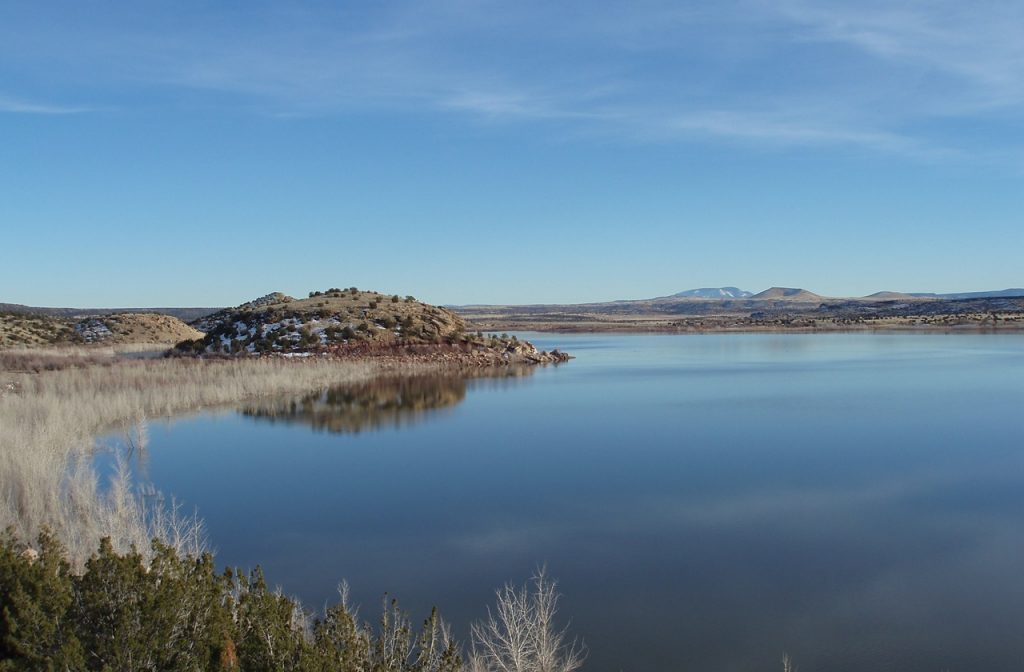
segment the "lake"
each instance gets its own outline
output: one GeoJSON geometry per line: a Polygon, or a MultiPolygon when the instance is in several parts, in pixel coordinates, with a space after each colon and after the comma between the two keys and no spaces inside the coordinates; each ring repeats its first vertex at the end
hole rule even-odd
{"type": "Polygon", "coordinates": [[[1024,668],[1024,336],[873,334],[565,335],[519,334],[546,349],[558,347],[578,357],[565,365],[494,379],[429,378],[381,383],[151,425],[149,450],[136,468],[158,488],[199,509],[222,565],[263,566],[268,578],[315,609],[335,600],[338,580],[347,579],[364,618],[376,620],[383,593],[396,596],[418,623],[435,604],[463,638],[505,581],[524,582],[540,563],[560,582],[561,614],[589,647],[588,670],[780,670],[784,651],[803,670],[1004,670],[1024,668]]]}

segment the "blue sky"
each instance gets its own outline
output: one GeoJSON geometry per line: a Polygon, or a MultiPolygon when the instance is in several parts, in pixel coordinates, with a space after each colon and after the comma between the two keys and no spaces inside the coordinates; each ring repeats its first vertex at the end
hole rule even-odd
{"type": "Polygon", "coordinates": [[[652,297],[700,286],[736,285],[756,292],[771,285],[800,286],[831,296],[885,291],[971,291],[1024,285],[1020,262],[1024,225],[1024,2],[736,0],[713,2],[439,2],[13,2],[0,3],[0,302],[81,306],[233,305],[275,289],[302,296],[311,289],[354,285],[446,303],[568,302],[652,297]]]}

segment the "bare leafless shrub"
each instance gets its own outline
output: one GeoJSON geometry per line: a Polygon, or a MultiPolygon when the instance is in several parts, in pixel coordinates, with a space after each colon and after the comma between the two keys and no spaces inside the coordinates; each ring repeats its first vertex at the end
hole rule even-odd
{"type": "Polygon", "coordinates": [[[519,587],[509,584],[497,591],[497,601],[493,611],[488,609],[488,618],[471,626],[471,651],[468,663],[470,672],[572,672],[582,666],[586,651],[584,646],[576,640],[568,641],[568,626],[559,630],[555,622],[559,597],[556,582],[548,577],[545,568],[540,568],[526,585],[519,587]]]}

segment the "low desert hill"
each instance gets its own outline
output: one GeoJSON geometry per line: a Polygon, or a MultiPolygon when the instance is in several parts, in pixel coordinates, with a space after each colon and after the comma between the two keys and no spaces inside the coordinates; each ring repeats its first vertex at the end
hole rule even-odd
{"type": "Polygon", "coordinates": [[[866,299],[881,301],[916,301],[927,300],[938,297],[937,295],[925,296],[893,291],[880,291],[864,297],[866,299]]]}
{"type": "Polygon", "coordinates": [[[323,292],[311,292],[307,298],[298,299],[276,292],[198,320],[192,324],[206,335],[202,338],[179,343],[177,349],[183,353],[232,355],[261,354],[300,355],[316,353],[386,355],[418,348],[426,352],[445,349],[486,359],[519,360],[531,362],[564,361],[564,354],[539,352],[530,343],[512,338],[467,333],[464,319],[450,310],[418,301],[412,296],[387,295],[353,288],[333,288],[323,292]]]}
{"type": "Polygon", "coordinates": [[[121,313],[96,316],[79,320],[58,316],[21,313],[0,313],[0,348],[98,344],[109,345],[141,344],[170,345],[188,339],[202,338],[203,334],[175,317],[159,314],[121,313]]]}
{"type": "Polygon", "coordinates": [[[218,311],[220,307],[177,307],[155,308],[78,308],[40,307],[9,303],[0,303],[0,313],[25,314],[39,316],[45,316],[79,320],[91,317],[128,313],[139,314],[160,314],[175,317],[184,322],[190,322],[218,311]]]}
{"type": "Polygon", "coordinates": [[[386,295],[371,291],[333,288],[324,292],[312,292],[308,298],[298,299],[276,292],[197,320],[192,325],[205,333],[204,346],[205,350],[231,352],[242,350],[250,352],[291,351],[316,345],[324,346],[354,342],[380,342],[435,343],[460,335],[465,331],[465,321],[449,310],[420,302],[411,296],[386,295]]]}
{"type": "Polygon", "coordinates": [[[70,342],[74,336],[73,323],[65,319],[44,315],[5,312],[0,314],[0,348],[25,347],[35,347],[53,344],[70,342]]]}
{"type": "Polygon", "coordinates": [[[805,289],[798,288],[776,287],[772,287],[750,297],[753,300],[788,301],[797,302],[819,302],[825,298],[805,289]]]}

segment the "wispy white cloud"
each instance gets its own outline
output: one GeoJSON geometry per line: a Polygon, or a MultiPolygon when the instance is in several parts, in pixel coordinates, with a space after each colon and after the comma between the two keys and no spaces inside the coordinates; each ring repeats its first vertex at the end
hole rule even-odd
{"type": "Polygon", "coordinates": [[[809,39],[845,44],[897,66],[918,67],[923,74],[944,75],[953,79],[946,84],[945,92],[954,102],[982,106],[1016,106],[1024,103],[1024,41],[1020,37],[1020,28],[1024,23],[1024,5],[1018,2],[984,0],[968,3],[933,0],[926,2],[874,2],[847,4],[810,3],[805,0],[781,0],[771,5],[783,16],[807,29],[805,35],[809,39]]]}
{"type": "MultiPolygon", "coordinates": [[[[34,75],[61,76],[80,88],[97,81],[128,96],[218,95],[217,104],[257,106],[274,115],[319,115],[369,107],[465,114],[483,120],[519,123],[551,122],[628,139],[736,141],[789,146],[842,146],[931,159],[972,153],[927,126],[935,119],[988,122],[987,114],[1019,112],[1024,105],[1024,44],[1014,29],[1024,23],[1024,4],[986,0],[966,6],[945,0],[905,0],[821,3],[804,0],[727,0],[713,5],[644,0],[632,4],[442,2],[425,1],[368,10],[281,8],[208,14],[202,21],[183,22],[180,13],[152,17],[138,11],[82,26],[39,19],[19,35],[0,29],[0,50],[40,54],[34,75]]],[[[45,113],[76,112],[82,109],[33,105],[0,98],[0,110],[45,113]]]]}
{"type": "Polygon", "coordinates": [[[0,94],[0,113],[30,114],[39,115],[62,115],[83,113],[93,111],[94,108],[79,106],[67,106],[36,102],[7,96],[0,94]]]}
{"type": "Polygon", "coordinates": [[[797,116],[787,115],[778,116],[762,112],[728,110],[730,111],[711,111],[680,115],[667,122],[674,129],[700,136],[712,136],[743,141],[752,141],[768,145],[803,146],[840,145],[925,159],[949,158],[958,155],[954,150],[930,145],[903,134],[859,126],[855,124],[829,126],[829,118],[818,115],[797,116]]]}

